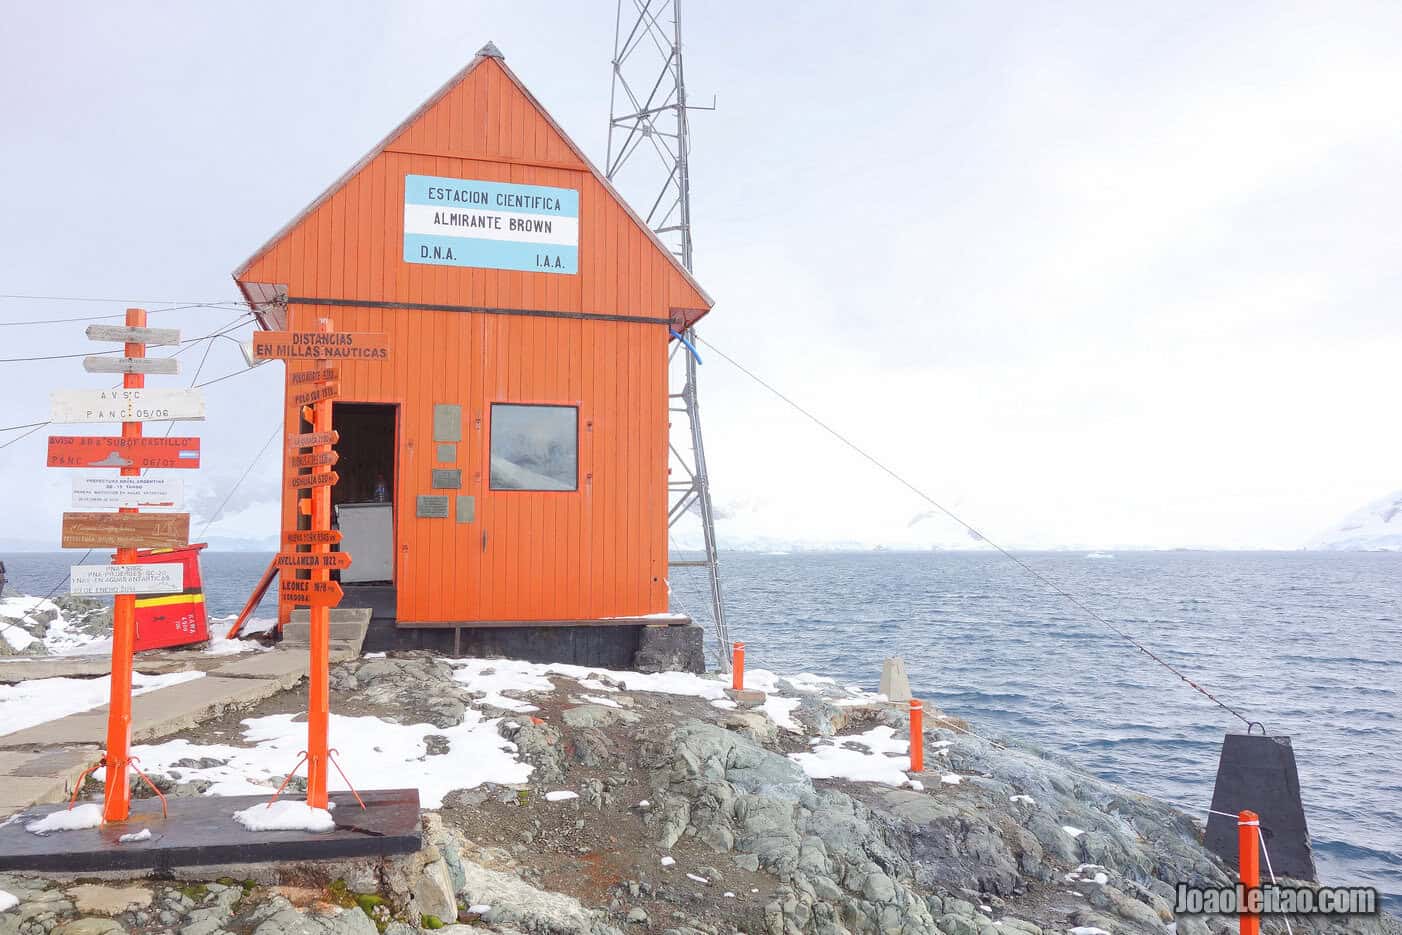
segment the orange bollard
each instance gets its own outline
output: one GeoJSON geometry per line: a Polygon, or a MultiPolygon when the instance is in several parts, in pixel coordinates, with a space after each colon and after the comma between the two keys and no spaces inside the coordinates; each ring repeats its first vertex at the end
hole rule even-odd
{"type": "MultiPolygon", "coordinates": [[[[1259,816],[1251,810],[1244,810],[1239,813],[1238,823],[1239,869],[1239,880],[1249,900],[1251,893],[1260,890],[1259,816]]],[[[1258,914],[1244,912],[1245,906],[1239,907],[1240,929],[1241,935],[1260,935],[1260,918],[1258,914]]]]}
{"type": "Polygon", "coordinates": [[[732,663],[732,687],[736,692],[744,689],[744,643],[736,640],[733,644],[732,663]]]}
{"type": "Polygon", "coordinates": [[[920,700],[912,699],[910,704],[910,772],[923,773],[923,704],[920,700]]]}
{"type": "MultiPolygon", "coordinates": [[[[309,612],[309,643],[307,774],[306,804],[313,808],[326,809],[328,804],[329,726],[329,605],[311,605],[309,612]]],[[[311,494],[312,510],[311,529],[328,531],[331,527],[330,486],[313,487],[311,494]]],[[[330,432],[332,428],[332,401],[324,400],[312,405],[312,431],[317,432],[330,432]]],[[[313,581],[324,582],[330,580],[330,568],[314,568],[310,576],[313,581]]],[[[329,542],[311,545],[312,553],[327,553],[331,549],[329,542]]],[[[319,330],[326,333],[332,331],[332,321],[323,318],[319,320],[319,330]]],[[[318,445],[312,449],[315,454],[332,451],[331,445],[318,445]]],[[[317,367],[329,366],[323,360],[317,367]]]]}

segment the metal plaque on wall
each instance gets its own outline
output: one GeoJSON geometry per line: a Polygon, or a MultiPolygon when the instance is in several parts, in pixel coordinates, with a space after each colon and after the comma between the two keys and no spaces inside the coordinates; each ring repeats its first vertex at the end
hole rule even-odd
{"type": "Polygon", "coordinates": [[[462,471],[458,469],[432,469],[431,474],[431,488],[436,489],[460,489],[462,485],[461,480],[462,471]]]}
{"type": "Polygon", "coordinates": [[[461,523],[472,523],[475,518],[475,498],[470,495],[458,495],[456,498],[456,522],[461,523]]]}
{"type": "Polygon", "coordinates": [[[456,442],[461,441],[462,406],[453,404],[435,404],[433,408],[433,441],[438,442],[456,442]]]}
{"type": "Polygon", "coordinates": [[[440,463],[454,463],[456,460],[456,444],[450,443],[438,444],[436,447],[436,460],[440,463]]]}
{"type": "Polygon", "coordinates": [[[449,497],[445,495],[417,495],[416,500],[416,517],[421,518],[447,518],[449,514],[449,497]]]}

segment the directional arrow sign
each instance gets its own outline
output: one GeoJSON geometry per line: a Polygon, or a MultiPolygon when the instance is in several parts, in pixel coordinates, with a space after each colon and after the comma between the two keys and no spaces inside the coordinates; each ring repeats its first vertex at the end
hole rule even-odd
{"type": "Polygon", "coordinates": [[[289,457],[288,462],[291,467],[298,468],[304,468],[320,466],[333,466],[339,461],[339,455],[333,451],[302,454],[295,454],[289,457]]]}
{"type": "Polygon", "coordinates": [[[308,390],[291,394],[290,399],[291,404],[298,405],[312,404],[336,397],[339,393],[339,385],[333,382],[310,390],[308,390]]]}
{"type": "Polygon", "coordinates": [[[322,383],[336,380],[339,374],[337,368],[330,367],[306,370],[289,373],[287,379],[290,384],[297,385],[312,383],[322,383]]]}
{"type": "Polygon", "coordinates": [[[289,478],[286,483],[287,488],[295,490],[326,486],[334,486],[339,480],[338,474],[333,471],[302,475],[289,478]]]}
{"type": "Polygon", "coordinates": [[[338,530],[285,530],[282,535],[284,546],[327,544],[331,545],[338,544],[342,541],[342,533],[338,530]]]}
{"type": "Polygon", "coordinates": [[[148,358],[89,356],[84,358],[84,369],[90,373],[120,373],[173,375],[179,372],[179,361],[170,357],[154,357],[148,358]]]}
{"type": "Polygon", "coordinates": [[[165,594],[182,592],[184,585],[184,566],[179,563],[159,563],[154,564],[94,565],[71,566],[70,571],[70,594],[86,596],[98,596],[128,594],[165,594]]]}
{"type": "Polygon", "coordinates": [[[130,508],[175,510],[183,507],[183,484],[179,478],[145,476],[135,477],[113,476],[109,477],[74,477],[72,487],[72,506],[78,510],[94,510],[130,508]]]}
{"type": "Polygon", "coordinates": [[[62,524],[61,548],[161,548],[185,546],[188,542],[189,514],[73,512],[64,512],[62,524]]]}
{"type": "Polygon", "coordinates": [[[175,329],[136,327],[94,324],[87,327],[85,333],[88,338],[95,341],[126,343],[136,343],[161,346],[172,346],[180,344],[180,331],[175,329]]]}
{"type": "Polygon", "coordinates": [[[178,420],[203,420],[205,416],[204,398],[200,391],[193,389],[135,389],[118,388],[98,390],[59,390],[51,393],[52,410],[51,421],[58,423],[96,423],[178,420]]]}
{"type": "Polygon", "coordinates": [[[388,335],[383,333],[338,332],[258,332],[253,335],[253,356],[258,359],[365,361],[377,362],[388,358],[388,335]]]}
{"type": "Polygon", "coordinates": [[[330,569],[343,569],[349,567],[352,561],[349,553],[343,552],[314,553],[308,552],[282,552],[275,557],[274,564],[280,568],[305,569],[325,568],[330,569]]]}
{"type": "Polygon", "coordinates": [[[144,437],[138,438],[67,436],[50,436],[48,440],[47,465],[51,467],[84,468],[94,467],[135,468],[198,468],[200,464],[200,439],[196,437],[144,437]]]}
{"type": "Polygon", "coordinates": [[[289,448],[299,448],[323,445],[336,445],[339,441],[339,435],[337,431],[329,431],[305,433],[288,435],[287,440],[289,448]]]}
{"type": "Polygon", "coordinates": [[[332,581],[317,581],[294,579],[282,579],[279,585],[279,595],[282,600],[290,603],[317,606],[337,606],[342,599],[343,593],[339,584],[332,581]]]}

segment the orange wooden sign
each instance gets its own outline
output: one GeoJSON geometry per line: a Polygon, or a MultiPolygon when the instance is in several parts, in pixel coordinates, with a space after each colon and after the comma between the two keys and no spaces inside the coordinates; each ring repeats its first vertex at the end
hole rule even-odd
{"type": "Polygon", "coordinates": [[[323,568],[330,569],[343,569],[349,567],[352,561],[350,554],[345,552],[329,552],[323,553],[301,552],[281,552],[275,558],[274,563],[278,568],[309,569],[323,568]]]}
{"type": "Polygon", "coordinates": [[[104,467],[123,468],[198,468],[200,464],[200,439],[196,437],[142,437],[138,438],[67,436],[50,436],[48,440],[47,465],[51,467],[84,468],[104,467]]]}
{"type": "Polygon", "coordinates": [[[311,447],[321,445],[336,445],[339,441],[339,433],[333,430],[322,432],[314,432],[288,435],[287,440],[289,448],[311,447]]]}
{"type": "Polygon", "coordinates": [[[188,545],[189,527],[189,513],[121,513],[99,512],[64,512],[62,522],[61,548],[155,548],[178,547],[188,545]]]}
{"type": "Polygon", "coordinates": [[[286,488],[295,490],[326,486],[333,486],[338,483],[339,477],[337,473],[332,471],[291,477],[287,479],[286,488]]]}
{"type": "Polygon", "coordinates": [[[282,535],[282,539],[285,546],[324,544],[339,544],[342,540],[342,533],[338,530],[285,530],[282,535]]]}
{"type": "Polygon", "coordinates": [[[291,455],[288,460],[289,465],[295,468],[303,468],[319,466],[331,466],[336,464],[339,459],[338,453],[332,451],[291,455]]]}
{"type": "Polygon", "coordinates": [[[310,383],[321,383],[336,380],[338,376],[338,370],[332,367],[300,371],[288,374],[288,383],[298,385],[310,383]]]}
{"type": "Polygon", "coordinates": [[[289,603],[316,606],[337,606],[343,598],[343,591],[338,583],[331,581],[317,581],[297,579],[282,579],[279,585],[279,597],[289,603]]]}
{"type": "Polygon", "coordinates": [[[339,393],[339,385],[333,382],[313,389],[291,394],[290,401],[292,405],[304,405],[313,404],[335,398],[339,393]]]}
{"type": "Polygon", "coordinates": [[[376,361],[382,361],[388,358],[388,335],[384,333],[346,332],[256,332],[253,336],[253,350],[255,359],[376,361]]]}

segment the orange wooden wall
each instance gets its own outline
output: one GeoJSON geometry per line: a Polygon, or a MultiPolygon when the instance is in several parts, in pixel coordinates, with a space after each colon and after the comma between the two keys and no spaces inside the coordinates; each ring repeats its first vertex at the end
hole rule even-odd
{"type": "MultiPolygon", "coordinates": [[[[386,363],[338,362],[342,401],[399,404],[399,433],[395,487],[398,618],[418,622],[599,619],[667,610],[667,327],[658,324],[361,307],[329,308],[292,304],[289,330],[312,330],[318,317],[331,317],[337,330],[387,332],[392,356],[386,363]],[[492,402],[565,403],[580,406],[579,484],[576,492],[491,491],[488,486],[488,417],[492,402]],[[438,465],[432,433],[433,406],[441,402],[464,407],[457,463],[438,465]],[[415,518],[415,496],[427,493],[476,496],[476,521],[415,518]],[[463,469],[461,491],[430,490],[430,472],[436,465],[463,469]]],[[[706,310],[711,303],[619,202],[498,59],[481,57],[364,162],[234,275],[255,294],[259,284],[280,286],[293,296],[668,318],[672,308],[706,310]],[[571,275],[408,264],[403,261],[404,178],[408,173],[573,188],[581,193],[578,273],[571,275]]],[[[295,497],[284,496],[283,528],[296,528],[295,497]]],[[[286,413],[287,432],[301,430],[295,412],[286,413]]]]}

